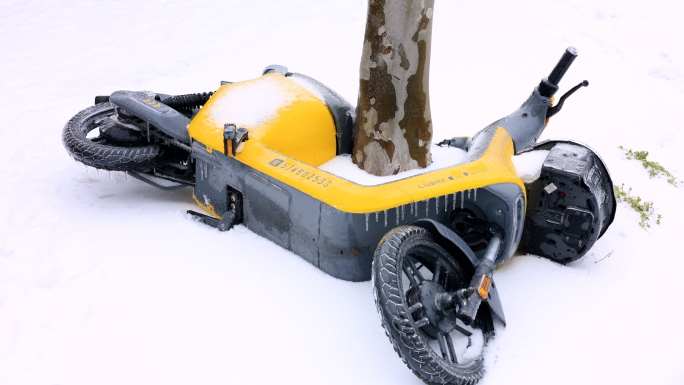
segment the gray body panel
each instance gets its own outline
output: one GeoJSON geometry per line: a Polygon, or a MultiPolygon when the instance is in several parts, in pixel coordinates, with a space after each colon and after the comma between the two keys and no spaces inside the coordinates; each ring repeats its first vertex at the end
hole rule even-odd
{"type": "Polygon", "coordinates": [[[513,140],[516,154],[530,148],[535,145],[541,134],[546,126],[547,113],[548,109],[551,104],[551,99],[541,95],[536,87],[529,98],[522,104],[520,108],[511,114],[490,124],[487,128],[499,126],[507,130],[513,140]]]}

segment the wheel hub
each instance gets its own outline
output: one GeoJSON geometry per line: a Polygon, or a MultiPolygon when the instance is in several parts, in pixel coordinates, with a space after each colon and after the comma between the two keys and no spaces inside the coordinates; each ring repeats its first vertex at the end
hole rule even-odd
{"type": "Polygon", "coordinates": [[[457,326],[457,317],[454,309],[449,307],[444,307],[438,299],[445,293],[444,287],[433,281],[425,281],[420,286],[410,297],[410,303],[414,304],[420,302],[422,306],[418,318],[427,317],[429,323],[422,328],[425,333],[431,336],[436,336],[438,332],[442,332],[448,334],[452,332],[457,326]]]}
{"type": "Polygon", "coordinates": [[[123,146],[130,145],[137,145],[145,139],[145,135],[142,131],[141,128],[130,122],[113,114],[111,117],[100,126],[100,133],[101,137],[112,143],[123,146]]]}

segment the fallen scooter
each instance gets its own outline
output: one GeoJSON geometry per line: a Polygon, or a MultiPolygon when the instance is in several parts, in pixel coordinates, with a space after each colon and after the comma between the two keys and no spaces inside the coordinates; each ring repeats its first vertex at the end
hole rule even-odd
{"type": "Polygon", "coordinates": [[[549,76],[544,78],[518,110],[478,131],[473,137],[454,137],[439,145],[466,153],[462,161],[452,166],[377,185],[364,186],[319,168],[338,155],[351,154],[354,108],[340,96],[320,82],[280,66],[268,66],[261,77],[237,83],[223,82],[216,92],[176,96],[143,91],[117,91],[108,96],[96,97],[96,104],[78,113],[64,126],[63,143],[74,160],[99,169],[121,171],[161,189],[193,187],[195,200],[206,213],[188,212],[197,219],[224,232],[239,224],[295,253],[333,277],[353,281],[372,280],[375,299],[386,333],[398,354],[415,374],[430,384],[472,384],[483,378],[485,346],[493,338],[495,319],[505,325],[505,315],[493,277],[496,265],[511,257],[519,248],[563,264],[579,259],[603,235],[615,216],[616,203],[608,170],[599,156],[586,146],[572,141],[537,142],[549,119],[560,111],[569,96],[588,82],[575,86],[552,105],[558,84],[578,53],[570,46],[549,76]],[[537,179],[526,184],[515,171],[512,156],[531,151],[547,152],[537,179]]]}

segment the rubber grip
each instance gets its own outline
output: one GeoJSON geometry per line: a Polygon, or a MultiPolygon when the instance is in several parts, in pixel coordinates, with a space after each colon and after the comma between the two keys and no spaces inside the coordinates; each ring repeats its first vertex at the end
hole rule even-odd
{"type": "Polygon", "coordinates": [[[554,68],[551,73],[548,77],[549,82],[557,86],[562,78],[569,68],[572,63],[578,55],[578,51],[575,47],[569,46],[566,50],[558,63],[554,68]]]}

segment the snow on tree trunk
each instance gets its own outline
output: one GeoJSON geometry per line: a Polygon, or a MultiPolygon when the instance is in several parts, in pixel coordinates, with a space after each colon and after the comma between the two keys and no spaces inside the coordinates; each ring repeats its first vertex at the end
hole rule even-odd
{"type": "Polygon", "coordinates": [[[429,64],[434,0],[369,0],[369,5],[363,50],[360,68],[360,87],[354,131],[354,144],[351,160],[370,174],[385,176],[420,167],[425,168],[431,163],[430,144],[432,136],[432,126],[429,99],[429,64]]]}

